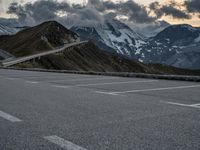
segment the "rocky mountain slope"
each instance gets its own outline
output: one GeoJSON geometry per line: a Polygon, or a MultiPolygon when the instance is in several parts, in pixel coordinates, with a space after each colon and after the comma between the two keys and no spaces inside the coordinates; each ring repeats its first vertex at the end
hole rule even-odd
{"type": "Polygon", "coordinates": [[[38,60],[34,62],[32,61],[24,63],[17,65],[17,67],[30,68],[43,68],[47,69],[68,70],[85,71],[108,72],[128,72],[147,73],[168,74],[191,75],[200,75],[200,71],[196,71],[174,68],[176,67],[170,67],[165,65],[155,64],[145,64],[128,59],[122,56],[115,53],[107,52],[100,49],[95,45],[95,43],[91,41],[83,45],[74,47],[65,51],[64,53],[51,55],[43,57],[38,60]]]}
{"type": "Polygon", "coordinates": [[[159,63],[163,64],[170,65],[177,67],[192,69],[200,69],[200,63],[199,59],[200,51],[200,30],[189,25],[183,25],[174,25],[167,28],[158,34],[154,37],[150,38],[147,42],[147,44],[141,45],[140,50],[137,55],[138,59],[142,61],[142,62],[151,63],[159,63]]]}
{"type": "Polygon", "coordinates": [[[134,57],[137,50],[142,44],[146,44],[145,43],[144,37],[139,34],[135,32],[129,27],[123,23],[117,20],[107,20],[103,25],[95,26],[96,27],[76,26],[71,28],[71,30],[75,32],[79,35],[81,40],[87,40],[92,38],[96,40],[98,46],[102,49],[104,49],[111,52],[115,52],[122,55],[129,57],[134,57]]]}
{"type": "Polygon", "coordinates": [[[4,35],[0,36],[0,49],[6,50],[7,51],[15,55],[16,56],[23,56],[37,53],[42,51],[54,49],[56,47],[62,46],[65,44],[78,40],[78,35],[73,32],[67,29],[63,26],[57,22],[53,21],[48,21],[50,22],[45,22],[37,26],[30,28],[25,29],[21,31],[14,35],[4,35]]]}

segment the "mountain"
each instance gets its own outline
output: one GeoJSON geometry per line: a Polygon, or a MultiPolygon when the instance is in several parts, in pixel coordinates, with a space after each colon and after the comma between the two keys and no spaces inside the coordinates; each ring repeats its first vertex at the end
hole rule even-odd
{"type": "Polygon", "coordinates": [[[53,49],[56,47],[62,46],[65,44],[78,40],[78,38],[77,34],[67,29],[56,21],[48,21],[34,27],[31,27],[23,30],[19,32],[14,35],[4,35],[0,36],[0,49],[2,49],[7,51],[16,56],[22,56],[34,54],[39,52],[53,49]]]}
{"type": "Polygon", "coordinates": [[[140,47],[141,51],[137,54],[139,60],[146,63],[159,63],[163,64],[170,65],[177,67],[192,69],[200,69],[199,57],[200,53],[200,31],[196,28],[189,25],[183,24],[181,25],[173,25],[169,27],[168,27],[159,33],[154,37],[148,39],[147,44],[145,44],[140,47]]]}
{"type": "Polygon", "coordinates": [[[98,47],[109,52],[116,53],[130,59],[146,63],[156,63],[170,65],[176,67],[191,69],[200,69],[199,57],[200,41],[200,28],[196,28],[186,24],[176,25],[171,25],[165,21],[160,21],[150,24],[140,25],[139,27],[136,25],[130,27],[124,23],[118,20],[106,20],[104,24],[93,26],[74,26],[69,30],[55,21],[46,22],[35,27],[24,27],[15,19],[4,19],[0,18],[0,35],[5,34],[0,37],[0,49],[6,50],[16,56],[23,56],[37,53],[41,51],[49,50],[63,45],[79,39],[78,36],[83,40],[95,39],[98,47]],[[142,33],[148,37],[144,37],[141,33],[142,33]]]}
{"type": "Polygon", "coordinates": [[[15,19],[10,19],[0,18],[0,35],[10,35],[15,34],[22,29],[18,28],[16,27],[21,27],[22,25],[15,19]]]}
{"type": "Polygon", "coordinates": [[[0,35],[11,35],[16,33],[20,30],[18,29],[13,27],[9,27],[4,25],[0,23],[0,35]]]}
{"type": "Polygon", "coordinates": [[[67,70],[86,71],[107,72],[127,72],[148,73],[167,74],[196,75],[200,75],[200,71],[196,71],[181,69],[176,68],[158,64],[145,64],[131,60],[115,53],[108,52],[103,50],[99,49],[94,42],[90,41],[89,42],[80,46],[76,46],[67,50],[60,54],[54,54],[43,57],[33,62],[33,61],[23,63],[16,66],[16,67],[29,68],[42,68],[46,69],[67,70]]]}
{"type": "Polygon", "coordinates": [[[143,37],[139,34],[135,32],[129,27],[125,24],[117,20],[107,20],[103,25],[95,26],[96,27],[76,26],[72,27],[71,30],[75,32],[79,35],[81,40],[87,40],[92,38],[96,40],[97,44],[100,48],[108,51],[113,52],[132,58],[134,57],[137,50],[142,44],[145,44],[145,41],[143,37]]]}
{"type": "Polygon", "coordinates": [[[167,28],[161,32],[157,34],[154,38],[155,39],[160,42],[166,42],[171,46],[186,46],[191,44],[192,43],[196,42],[200,42],[200,31],[197,29],[191,26],[191,25],[184,24],[182,25],[174,25],[167,28]]]}
{"type": "Polygon", "coordinates": [[[148,30],[159,32],[154,36],[149,38],[145,38],[139,34],[135,32],[129,27],[125,24],[117,20],[111,20],[109,21],[105,21],[104,25],[100,26],[92,27],[80,26],[72,27],[71,30],[75,32],[79,35],[81,40],[87,40],[91,38],[95,39],[99,47],[110,52],[116,53],[124,56],[131,59],[145,63],[150,63],[170,65],[177,67],[185,68],[190,69],[200,69],[199,55],[200,31],[199,29],[186,24],[176,25],[169,25],[167,22],[163,21],[158,22],[156,25],[148,27],[148,30]],[[153,28],[156,26],[157,28],[153,28]],[[161,31],[159,30],[164,29],[161,31]]]}
{"type": "Polygon", "coordinates": [[[195,70],[200,69],[200,44],[196,44],[192,45],[182,49],[181,52],[174,55],[166,61],[166,64],[180,68],[197,69],[195,70]]]}
{"type": "Polygon", "coordinates": [[[139,33],[146,37],[147,38],[153,37],[157,35],[160,32],[166,28],[170,26],[171,25],[167,22],[163,20],[159,21],[157,21],[152,23],[140,24],[127,23],[131,28],[132,29],[138,33],[139,33]]]}
{"type": "Polygon", "coordinates": [[[6,60],[14,58],[15,57],[11,54],[5,51],[0,49],[0,62],[4,60],[6,60]]]}

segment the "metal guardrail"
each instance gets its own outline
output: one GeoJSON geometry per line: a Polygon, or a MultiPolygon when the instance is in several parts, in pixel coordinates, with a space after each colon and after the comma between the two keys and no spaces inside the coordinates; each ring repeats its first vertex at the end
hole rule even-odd
{"type": "Polygon", "coordinates": [[[35,55],[28,56],[17,58],[13,60],[4,62],[1,63],[3,67],[10,67],[10,66],[18,64],[24,62],[37,58],[41,58],[40,57],[56,53],[64,51],[66,48],[70,48],[70,47],[86,43],[89,41],[83,41],[81,42],[77,42],[71,43],[61,48],[49,51],[44,52],[37,54],[33,54],[35,55]]]}

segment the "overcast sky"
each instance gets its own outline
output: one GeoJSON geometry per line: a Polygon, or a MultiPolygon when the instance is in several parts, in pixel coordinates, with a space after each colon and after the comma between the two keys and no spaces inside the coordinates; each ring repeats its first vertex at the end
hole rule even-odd
{"type": "MultiPolygon", "coordinates": [[[[145,5],[147,7],[145,8],[147,11],[149,16],[149,10],[150,4],[156,1],[159,2],[159,5],[151,5],[154,6],[152,10],[157,9],[159,9],[153,12],[157,14],[157,16],[156,16],[158,20],[165,20],[172,24],[187,23],[196,26],[200,26],[200,0],[131,0],[134,2],[133,7],[134,8],[129,8],[133,5],[127,6],[127,4],[120,6],[116,5],[116,7],[127,7],[131,11],[127,12],[129,15],[130,21],[135,21],[141,23],[146,23],[144,20],[138,19],[140,14],[142,18],[147,19],[148,21],[152,21],[152,18],[144,18],[148,15],[143,12],[141,14],[141,10],[143,11],[143,6],[141,6],[142,9],[140,9],[140,5],[145,5]],[[173,1],[175,5],[171,4],[167,7],[164,7],[172,1],[173,1]],[[139,13],[135,13],[133,10],[135,9],[139,9],[138,11],[139,13]],[[139,7],[135,7],[135,3],[139,5],[139,7]],[[182,5],[184,3],[184,9],[182,5]]],[[[16,14],[12,12],[12,13],[8,14],[6,13],[11,2],[17,2],[20,4],[25,4],[29,2],[33,3],[38,0],[0,0],[0,17],[8,17],[6,18],[12,17],[16,17],[16,14]]],[[[76,3],[81,4],[85,2],[85,4],[87,0],[56,0],[59,2],[63,1],[72,3],[76,3]]],[[[115,3],[116,3],[120,1],[125,2],[128,0],[109,0],[115,3]]],[[[109,8],[105,8],[110,10],[110,6],[109,6],[105,4],[109,8]]],[[[120,10],[114,9],[111,11],[115,10],[116,12],[120,10]]],[[[123,14],[124,12],[123,10],[120,15],[123,14]]],[[[102,1],[100,0],[92,0],[95,1],[102,1]]],[[[54,0],[48,0],[51,1],[56,1],[54,0]]],[[[99,11],[101,12],[102,7],[99,11]]]]}

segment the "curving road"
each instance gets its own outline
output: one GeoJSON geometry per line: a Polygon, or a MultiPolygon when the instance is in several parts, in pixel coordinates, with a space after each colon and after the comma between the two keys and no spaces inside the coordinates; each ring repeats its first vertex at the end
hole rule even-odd
{"type": "Polygon", "coordinates": [[[65,49],[73,46],[79,45],[85,43],[89,42],[87,41],[82,41],[80,42],[76,42],[68,44],[61,48],[48,51],[37,54],[36,54],[29,56],[28,56],[17,58],[16,59],[4,62],[2,62],[2,64],[4,67],[8,67],[14,65],[24,62],[37,58],[41,58],[40,57],[56,53],[64,51],[65,49]]]}

